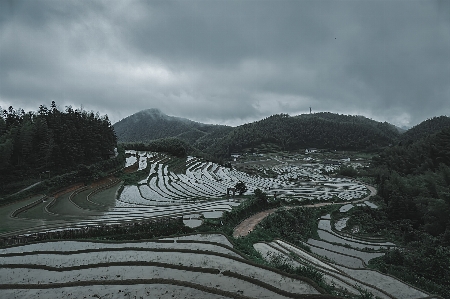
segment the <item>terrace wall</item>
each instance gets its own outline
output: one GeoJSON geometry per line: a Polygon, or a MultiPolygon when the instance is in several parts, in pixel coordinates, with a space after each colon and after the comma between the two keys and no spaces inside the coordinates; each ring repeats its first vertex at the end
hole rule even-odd
{"type": "Polygon", "coordinates": [[[21,235],[2,237],[0,239],[0,247],[37,242],[56,239],[83,239],[101,236],[109,236],[133,233],[141,233],[148,232],[149,229],[154,229],[153,234],[163,234],[164,230],[170,227],[179,225],[184,227],[183,220],[183,216],[177,217],[168,217],[154,218],[143,221],[129,222],[124,222],[119,224],[87,226],[82,228],[68,228],[56,231],[38,232],[25,235],[21,235]]]}

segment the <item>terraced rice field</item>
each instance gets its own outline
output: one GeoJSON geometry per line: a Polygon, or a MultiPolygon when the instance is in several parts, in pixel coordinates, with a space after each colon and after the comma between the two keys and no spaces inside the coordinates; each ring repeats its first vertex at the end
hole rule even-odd
{"type": "Polygon", "coordinates": [[[245,194],[252,194],[257,187],[272,195],[292,200],[318,199],[326,201],[335,198],[349,200],[363,197],[367,192],[367,188],[362,184],[346,179],[332,178],[321,174],[321,169],[326,166],[319,164],[290,165],[284,162],[266,169],[278,174],[278,178],[266,178],[254,176],[193,157],[188,157],[183,160],[159,153],[130,151],[129,149],[125,166],[148,171],[148,175],[135,185],[122,186],[120,181],[112,178],[94,186],[82,187],[54,198],[39,197],[14,204],[1,212],[8,214],[2,231],[10,235],[15,234],[86,226],[111,224],[171,216],[183,216],[185,224],[192,227],[200,225],[203,218],[219,218],[224,211],[230,211],[233,206],[239,205],[239,200],[226,198],[227,189],[234,187],[237,182],[243,181],[249,190],[245,194]],[[35,203],[28,207],[30,201],[35,203]]]}
{"type": "MultiPolygon", "coordinates": [[[[82,297],[111,298],[138,298],[143,297],[174,298],[301,298],[308,293],[308,298],[328,298],[316,284],[308,279],[291,276],[245,260],[222,234],[207,234],[138,242],[114,243],[70,241],[43,242],[5,248],[0,251],[0,298],[78,298],[82,297]]],[[[202,218],[219,218],[223,213],[240,204],[240,199],[226,197],[227,190],[242,180],[248,188],[247,194],[252,194],[256,188],[272,195],[290,200],[320,199],[324,201],[361,199],[368,193],[367,187],[358,182],[341,178],[332,178],[322,174],[322,170],[332,171],[333,167],[317,164],[293,165],[280,161],[261,170],[277,174],[276,178],[254,176],[193,157],[182,160],[157,153],[128,151],[126,165],[129,169],[149,171],[147,176],[135,185],[123,186],[119,179],[111,178],[90,186],[79,186],[66,193],[53,198],[40,195],[14,203],[0,210],[0,214],[3,218],[0,236],[24,236],[37,232],[51,232],[111,225],[173,217],[182,217],[184,224],[193,228],[202,224],[202,218]]],[[[429,295],[393,278],[365,268],[368,261],[383,254],[382,250],[396,245],[391,243],[356,239],[331,228],[330,215],[326,215],[319,222],[319,240],[309,239],[304,245],[311,246],[311,254],[281,240],[268,243],[257,243],[253,246],[268,260],[272,254],[280,255],[294,265],[311,265],[323,273],[326,281],[357,295],[361,287],[382,298],[423,298],[429,295]]],[[[351,204],[343,206],[344,210],[353,208],[351,204]]],[[[377,208],[367,201],[362,204],[377,208]]]]}
{"type": "Polygon", "coordinates": [[[379,242],[364,240],[346,235],[342,235],[331,229],[330,218],[329,214],[319,220],[318,229],[320,240],[310,239],[302,244],[310,247],[311,253],[306,251],[293,245],[281,240],[277,240],[269,243],[258,243],[254,244],[254,248],[263,255],[265,259],[270,260],[275,256],[281,257],[286,263],[290,263],[294,266],[303,266],[308,265],[313,267],[323,274],[324,280],[331,285],[335,285],[340,288],[354,294],[359,294],[361,289],[368,291],[380,298],[396,298],[400,299],[419,298],[427,298],[431,295],[413,287],[397,279],[373,270],[367,269],[366,266],[370,259],[384,255],[383,249],[395,246],[395,244],[388,242],[379,242]]]}
{"type": "Polygon", "coordinates": [[[245,183],[248,189],[247,194],[252,194],[255,189],[260,189],[269,194],[283,196],[292,199],[313,199],[328,200],[334,197],[344,200],[349,200],[361,198],[368,192],[364,185],[346,178],[332,178],[322,174],[322,169],[327,168],[331,172],[331,167],[320,164],[291,165],[284,163],[266,169],[278,174],[278,178],[265,178],[258,176],[252,176],[236,170],[223,167],[211,162],[206,162],[194,157],[188,157],[185,162],[185,169],[182,173],[169,170],[170,158],[160,154],[128,151],[127,164],[137,161],[136,155],[141,160],[143,156],[152,163],[148,177],[140,182],[137,186],[126,186],[122,192],[119,201],[127,203],[142,205],[173,204],[202,199],[223,197],[227,192],[227,188],[233,188],[237,182],[241,181],[245,183]]]}
{"type": "Polygon", "coordinates": [[[114,298],[128,296],[132,298],[141,296],[155,298],[168,294],[180,298],[297,298],[303,294],[317,295],[309,298],[330,298],[326,295],[321,295],[321,290],[312,282],[307,279],[285,275],[275,270],[254,264],[242,258],[231,246],[228,240],[222,235],[195,235],[142,242],[110,243],[70,241],[48,242],[12,247],[3,249],[0,254],[0,275],[2,279],[0,286],[0,298],[27,298],[82,298],[88,296],[114,298]]]}

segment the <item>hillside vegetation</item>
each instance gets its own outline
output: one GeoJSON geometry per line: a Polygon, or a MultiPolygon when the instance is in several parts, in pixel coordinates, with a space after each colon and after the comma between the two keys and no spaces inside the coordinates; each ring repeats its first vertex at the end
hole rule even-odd
{"type": "MultiPolygon", "coordinates": [[[[62,113],[53,102],[50,110],[42,105],[38,112],[15,111],[12,107],[0,118],[0,144],[2,189],[0,195],[17,189],[16,181],[24,181],[51,174],[52,185],[61,187],[76,182],[71,192],[53,196],[36,195],[13,204],[2,210],[4,220],[2,230],[9,233],[51,230],[44,238],[73,238],[78,235],[120,240],[156,237],[149,224],[133,222],[158,218],[162,234],[221,231],[231,239],[235,250],[256,262],[293,274],[309,277],[331,294],[343,295],[333,282],[338,274],[342,286],[347,278],[333,266],[325,271],[308,263],[293,267],[313,257],[306,252],[291,246],[286,241],[303,248],[309,247],[312,252],[321,246],[328,246],[328,252],[341,253],[349,267],[361,267],[353,275],[359,280],[358,272],[380,276],[378,272],[362,270],[368,265],[429,292],[449,298],[450,254],[450,128],[439,130],[428,122],[415,127],[426,133],[405,143],[395,126],[374,121],[364,117],[321,113],[292,116],[281,114],[235,128],[204,125],[182,119],[168,117],[154,109],[140,115],[144,121],[131,117],[127,120],[145,132],[146,126],[155,125],[153,139],[122,143],[127,148],[126,159],[111,158],[117,140],[107,117],[68,108],[62,113]],[[235,226],[255,213],[284,206],[282,210],[275,212],[240,238],[232,238],[235,226]],[[377,185],[378,195],[371,198],[375,203],[357,203],[346,216],[335,204],[366,197],[368,189],[360,182],[340,175],[351,176],[377,185]],[[258,155],[246,154],[224,167],[198,156],[227,158],[232,152],[251,151],[261,153],[275,148],[275,153],[258,155]],[[124,164],[126,170],[116,177],[110,176],[91,185],[80,183],[95,178],[93,173],[124,164]],[[331,226],[337,218],[345,219],[346,231],[356,239],[337,238],[327,241],[324,232],[337,237],[331,226]],[[364,241],[374,236],[385,238],[389,244],[382,252],[364,241]],[[230,199],[223,196],[241,184],[246,188],[241,197],[230,199]],[[310,147],[334,149],[346,151],[320,151],[316,153],[286,152],[310,147]],[[237,170],[237,164],[252,165],[254,170],[266,176],[251,175],[237,170]],[[267,255],[277,248],[295,263],[288,264],[279,257],[267,255]],[[56,229],[73,227],[97,227],[89,230],[67,230],[62,234],[56,229]],[[327,201],[331,205],[313,209],[309,204],[327,201]],[[352,156],[347,156],[348,150],[372,151],[352,156]],[[329,165],[330,158],[339,159],[344,165],[329,165]],[[308,204],[308,209],[293,209],[297,205],[308,204]],[[170,217],[179,217],[177,222],[166,221],[170,217]],[[364,260],[358,260],[357,256],[365,256],[364,260]]],[[[384,285],[377,281],[372,289],[377,293],[384,285]]],[[[371,298],[369,293],[362,292],[360,298],[371,298]]],[[[391,284],[389,289],[402,290],[391,284]]],[[[357,297],[360,292],[355,288],[353,292],[357,297]]],[[[11,196],[0,202],[12,201],[11,196]]],[[[14,284],[23,278],[16,276],[14,284]]],[[[177,241],[169,244],[184,244],[177,241]]]]}
{"type": "Polygon", "coordinates": [[[86,173],[91,171],[86,166],[106,160],[106,165],[100,166],[100,172],[114,165],[115,161],[108,162],[110,155],[113,155],[116,144],[116,136],[107,116],[103,116],[82,110],[74,110],[68,106],[65,111],[59,111],[53,101],[50,108],[41,105],[38,111],[26,113],[22,110],[16,110],[12,107],[4,111],[0,119],[0,195],[4,195],[20,187],[19,184],[28,180],[37,180],[41,177],[45,178],[75,170],[86,173]]]}
{"type": "Polygon", "coordinates": [[[196,122],[187,119],[170,116],[163,114],[159,109],[147,109],[134,114],[114,124],[114,128],[119,142],[148,142],[153,140],[174,137],[184,141],[192,145],[206,136],[211,135],[217,135],[221,136],[231,130],[231,127],[216,125],[209,125],[196,122]]]}
{"type": "Polygon", "coordinates": [[[137,113],[113,125],[120,142],[146,142],[163,138],[177,138],[210,156],[222,159],[227,158],[233,152],[238,152],[246,149],[268,145],[281,150],[292,150],[311,147],[333,149],[356,150],[375,150],[397,142],[400,134],[397,128],[391,124],[378,122],[362,116],[353,116],[328,113],[305,114],[292,117],[286,114],[274,115],[259,121],[235,127],[207,125],[180,118],[168,116],[156,109],[149,109],[137,113]]]}
{"type": "Polygon", "coordinates": [[[204,150],[215,156],[226,156],[233,152],[238,152],[246,148],[256,147],[267,144],[272,144],[283,150],[292,150],[313,147],[317,148],[351,150],[372,150],[387,146],[395,142],[399,135],[395,127],[386,123],[380,123],[361,116],[350,116],[326,113],[300,115],[292,117],[286,114],[274,115],[259,121],[237,127],[225,137],[204,150]]]}
{"type": "Polygon", "coordinates": [[[125,149],[143,151],[163,152],[177,157],[186,157],[187,155],[200,156],[202,152],[200,152],[184,141],[177,138],[168,137],[168,138],[159,139],[151,141],[146,143],[138,142],[134,143],[132,142],[123,144],[125,149]]]}
{"type": "Polygon", "coordinates": [[[403,143],[410,143],[414,141],[420,140],[420,139],[425,137],[430,134],[436,133],[446,128],[450,128],[450,117],[444,116],[438,116],[440,117],[435,117],[428,119],[413,127],[404,133],[401,137],[403,143]]]}
{"type": "Polygon", "coordinates": [[[440,294],[446,298],[450,298],[448,287],[450,282],[450,156],[450,127],[436,134],[427,136],[406,146],[399,145],[385,150],[378,156],[373,159],[372,173],[376,178],[378,185],[378,193],[386,207],[375,212],[360,215],[360,222],[370,228],[369,233],[385,231],[404,246],[405,250],[395,250],[374,262],[373,266],[384,272],[397,276],[430,292],[440,294]]]}

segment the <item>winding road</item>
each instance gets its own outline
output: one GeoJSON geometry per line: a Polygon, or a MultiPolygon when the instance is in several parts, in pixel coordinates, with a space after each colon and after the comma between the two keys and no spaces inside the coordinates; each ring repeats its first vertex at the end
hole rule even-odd
{"type": "MultiPolygon", "coordinates": [[[[277,208],[272,209],[260,212],[242,221],[239,225],[234,228],[233,237],[237,238],[238,237],[243,237],[247,235],[254,229],[256,225],[260,222],[266,217],[277,210],[277,208]]],[[[368,200],[371,197],[377,194],[377,189],[369,185],[365,185],[371,193],[367,196],[362,199],[357,200],[353,201],[339,202],[340,203],[326,202],[308,205],[302,206],[308,208],[320,207],[330,205],[344,205],[350,203],[356,203],[368,200]]]]}

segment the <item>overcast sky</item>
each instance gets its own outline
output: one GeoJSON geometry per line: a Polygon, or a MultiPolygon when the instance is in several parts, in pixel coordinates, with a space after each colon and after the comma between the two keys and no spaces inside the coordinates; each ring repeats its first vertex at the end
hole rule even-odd
{"type": "Polygon", "coordinates": [[[115,1],[67,0],[45,1],[36,0],[14,1],[1,0],[0,5],[0,105],[4,110],[11,106],[34,112],[42,104],[49,106],[53,100],[62,110],[68,105],[107,114],[113,123],[143,109],[158,108],[167,114],[209,123],[237,125],[278,113],[296,114],[325,111],[344,114],[360,114],[376,120],[411,126],[433,116],[450,115],[450,1],[213,1],[115,1]]]}

